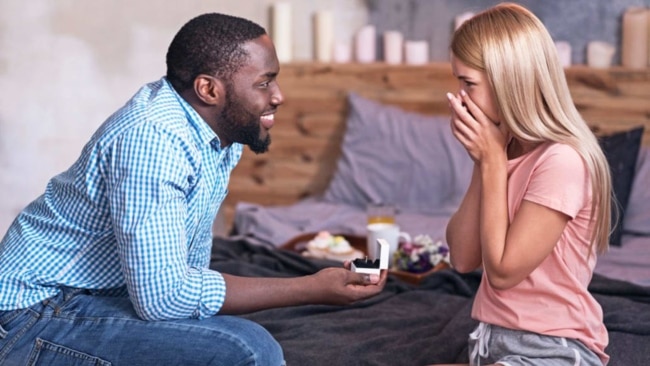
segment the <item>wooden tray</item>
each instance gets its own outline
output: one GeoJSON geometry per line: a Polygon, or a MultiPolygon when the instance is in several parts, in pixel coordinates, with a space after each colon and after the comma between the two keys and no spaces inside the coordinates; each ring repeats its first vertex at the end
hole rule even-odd
{"type": "MultiPolygon", "coordinates": [[[[451,267],[445,262],[441,262],[430,270],[426,272],[418,273],[414,273],[391,268],[389,270],[389,274],[394,276],[405,282],[416,285],[420,283],[424,278],[433,273],[451,267]]],[[[297,236],[291,239],[287,242],[279,247],[279,249],[292,251],[301,253],[305,250],[308,242],[314,238],[318,233],[305,233],[297,236]]],[[[339,235],[344,237],[350,244],[354,248],[365,254],[366,252],[367,241],[366,237],[344,234],[331,234],[335,236],[339,235]]]]}

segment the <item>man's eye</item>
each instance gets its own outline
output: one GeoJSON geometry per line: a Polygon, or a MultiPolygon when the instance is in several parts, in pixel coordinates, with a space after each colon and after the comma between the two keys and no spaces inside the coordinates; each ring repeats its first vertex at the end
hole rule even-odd
{"type": "Polygon", "coordinates": [[[270,83],[270,81],[266,81],[264,82],[263,82],[259,85],[262,87],[268,87],[270,83]]]}

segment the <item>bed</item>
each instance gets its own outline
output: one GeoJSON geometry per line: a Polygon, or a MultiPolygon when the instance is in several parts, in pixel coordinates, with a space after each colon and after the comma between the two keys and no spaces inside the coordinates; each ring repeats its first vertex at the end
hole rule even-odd
{"type": "MultiPolygon", "coordinates": [[[[421,94],[415,86],[432,78],[446,87],[449,83],[441,73],[424,68],[408,71],[408,83],[397,83],[389,76],[388,94],[377,95],[375,88],[363,89],[369,79],[366,71],[351,71],[365,75],[361,84],[345,82],[335,88],[337,101],[343,100],[345,107],[336,109],[344,118],[340,138],[327,148],[336,153],[322,155],[329,172],[316,171],[312,175],[326,179],[320,191],[301,190],[283,181],[287,192],[300,192],[292,202],[279,204],[262,200],[239,200],[233,207],[234,228],[230,236],[215,236],[211,266],[219,271],[248,276],[296,276],[310,274],[325,266],[342,265],[336,261],[308,258],[286,247],[293,239],[323,230],[352,237],[364,237],[366,220],[365,207],[368,203],[392,203],[398,208],[396,220],[403,231],[443,239],[447,221],[463,196],[473,164],[450,133],[447,116],[440,109],[425,111],[402,107],[422,103],[421,94]],[[399,99],[399,103],[385,103],[387,98],[399,99]]],[[[436,363],[467,362],[466,337],[476,324],[469,316],[473,297],[480,281],[480,271],[461,275],[450,268],[425,276],[417,285],[392,274],[384,291],[377,297],[349,307],[307,306],[268,310],[246,315],[267,328],[282,345],[289,365],[423,365],[436,363]]],[[[641,122],[633,113],[618,119],[630,122],[612,127],[610,116],[598,121],[599,139],[614,170],[615,188],[623,213],[611,238],[611,250],[600,257],[590,289],[603,308],[610,339],[607,351],[612,358],[610,365],[650,365],[650,252],[650,150],[648,146],[648,105],[641,109],[641,122]]],[[[306,73],[290,69],[289,92],[285,85],[285,97],[290,107],[292,92],[313,101],[300,105],[318,109],[313,100],[323,96],[299,90],[306,73]]],[[[616,78],[578,79],[606,93],[615,87],[624,98],[630,87],[628,75],[625,84],[616,84],[616,78]]],[[[586,116],[603,115],[582,104],[580,91],[574,97],[586,116]]],[[[321,84],[332,86],[331,78],[321,78],[332,69],[320,69],[321,84]]],[[[268,167],[268,163],[257,164],[244,161],[244,167],[268,167]]],[[[633,79],[649,83],[649,72],[633,79]]],[[[631,98],[647,98],[636,89],[631,98]]],[[[251,174],[259,182],[266,182],[261,175],[251,174]]],[[[293,116],[305,121],[305,114],[297,113],[293,116]]],[[[233,184],[243,177],[235,172],[233,184]]],[[[589,101],[596,95],[585,91],[589,101]]]]}
{"type": "MultiPolygon", "coordinates": [[[[470,317],[472,299],[480,280],[480,273],[461,275],[451,270],[443,270],[427,276],[417,287],[390,276],[384,291],[375,298],[345,307],[316,305],[273,309],[253,313],[243,316],[263,325],[282,345],[288,365],[421,365],[450,362],[467,362],[467,336],[476,324],[470,317]]],[[[650,288],[596,275],[589,288],[603,308],[610,339],[607,351],[612,358],[609,365],[616,366],[650,365],[650,288]]],[[[246,276],[297,276],[311,274],[321,268],[341,264],[325,260],[310,260],[296,253],[253,244],[244,239],[231,239],[215,238],[211,267],[224,272],[246,276]]]]}

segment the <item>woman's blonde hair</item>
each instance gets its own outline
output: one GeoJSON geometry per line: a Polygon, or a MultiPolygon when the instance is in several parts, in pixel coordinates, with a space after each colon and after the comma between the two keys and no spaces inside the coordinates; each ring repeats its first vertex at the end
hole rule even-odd
{"type": "Polygon", "coordinates": [[[451,44],[451,53],[467,66],[486,73],[502,117],[514,137],[524,141],[536,143],[548,141],[563,143],[571,146],[580,154],[588,169],[592,184],[592,207],[591,214],[594,230],[590,239],[591,246],[596,245],[599,252],[605,251],[608,246],[611,223],[612,196],[609,166],[595,136],[576,109],[570,94],[563,68],[560,64],[554,42],[542,22],[531,12],[522,6],[511,3],[502,3],[476,15],[467,21],[454,33],[451,44]]]}

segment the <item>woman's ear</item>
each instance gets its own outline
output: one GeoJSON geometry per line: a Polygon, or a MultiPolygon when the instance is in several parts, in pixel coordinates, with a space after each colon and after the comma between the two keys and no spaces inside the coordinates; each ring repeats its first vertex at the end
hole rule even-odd
{"type": "Polygon", "coordinates": [[[194,80],[194,91],[198,99],[211,106],[222,105],[225,97],[225,88],[223,82],[215,77],[203,74],[199,74],[194,80]]]}

